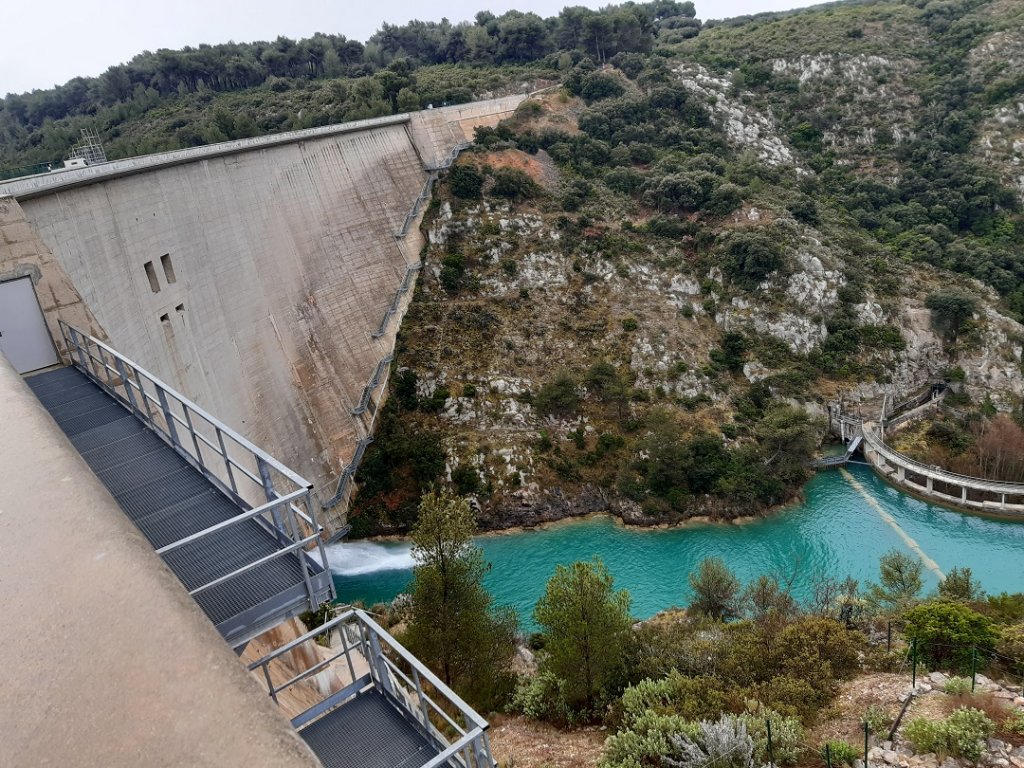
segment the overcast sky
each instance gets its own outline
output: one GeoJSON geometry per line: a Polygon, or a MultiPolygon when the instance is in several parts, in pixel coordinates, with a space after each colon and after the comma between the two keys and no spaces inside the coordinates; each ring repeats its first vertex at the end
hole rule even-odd
{"type": "MultiPolygon", "coordinates": [[[[402,23],[411,19],[438,20],[444,16],[453,22],[471,19],[478,10],[487,9],[499,14],[513,8],[546,16],[557,14],[565,5],[584,5],[595,8],[610,4],[611,0],[356,0],[178,0],[156,3],[151,0],[101,0],[95,4],[69,0],[9,0],[3,3],[3,34],[0,43],[0,94],[16,93],[63,83],[76,75],[94,76],[144,50],[211,43],[273,39],[279,35],[297,38],[320,32],[341,34],[364,42],[383,22],[402,23]]],[[[698,17],[705,20],[810,5],[811,0],[696,0],[698,17]]]]}

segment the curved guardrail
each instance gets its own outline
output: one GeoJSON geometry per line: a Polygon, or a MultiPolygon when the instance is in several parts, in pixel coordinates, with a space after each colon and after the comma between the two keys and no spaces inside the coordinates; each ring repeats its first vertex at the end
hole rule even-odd
{"type": "Polygon", "coordinates": [[[927,477],[954,485],[992,493],[1004,494],[1008,496],[1024,496],[1024,484],[991,480],[955,473],[917,461],[890,447],[881,439],[870,422],[864,422],[861,427],[865,440],[872,450],[894,465],[927,477]]]}

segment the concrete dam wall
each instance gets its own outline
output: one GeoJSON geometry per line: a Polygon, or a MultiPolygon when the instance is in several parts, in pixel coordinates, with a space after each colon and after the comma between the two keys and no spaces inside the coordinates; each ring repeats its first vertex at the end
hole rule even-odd
{"type": "MultiPolygon", "coordinates": [[[[370,427],[369,415],[351,413],[366,397],[363,390],[392,350],[398,323],[388,311],[423,245],[415,216],[405,235],[397,237],[428,178],[479,125],[492,125],[511,114],[524,96],[501,99],[143,157],[0,184],[11,222],[23,217],[28,226],[18,230],[39,251],[34,264],[26,246],[0,246],[0,280],[5,269],[43,275],[56,270],[88,310],[92,328],[106,334],[113,346],[175,387],[315,483],[321,500],[332,496],[337,479],[370,427]]],[[[61,307],[43,306],[52,328],[61,307]]]]}

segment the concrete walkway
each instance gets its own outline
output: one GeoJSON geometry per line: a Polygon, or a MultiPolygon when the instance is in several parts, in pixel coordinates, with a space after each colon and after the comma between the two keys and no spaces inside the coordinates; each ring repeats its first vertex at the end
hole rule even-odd
{"type": "Polygon", "coordinates": [[[8,362],[0,355],[0,589],[4,614],[0,627],[0,669],[4,670],[0,705],[0,765],[9,768],[25,766],[296,766],[315,766],[320,764],[248,673],[185,590],[130,522],[8,362]]]}

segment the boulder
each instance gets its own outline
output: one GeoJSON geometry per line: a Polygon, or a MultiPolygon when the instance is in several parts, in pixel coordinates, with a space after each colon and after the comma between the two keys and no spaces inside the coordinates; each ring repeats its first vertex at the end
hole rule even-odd
{"type": "Polygon", "coordinates": [[[934,684],[941,687],[949,680],[948,676],[940,672],[933,672],[928,675],[928,679],[934,684]]]}

